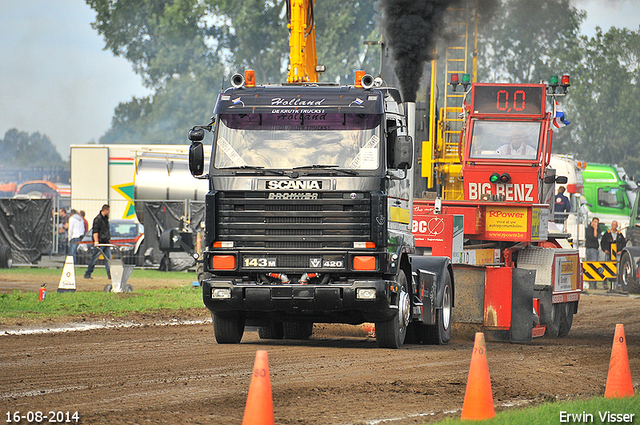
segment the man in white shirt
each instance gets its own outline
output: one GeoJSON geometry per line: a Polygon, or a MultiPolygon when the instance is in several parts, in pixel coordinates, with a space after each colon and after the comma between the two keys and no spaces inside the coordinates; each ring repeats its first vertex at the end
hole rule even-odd
{"type": "Polygon", "coordinates": [[[71,209],[69,220],[68,236],[70,253],[73,256],[74,264],[76,264],[76,253],[79,242],[81,241],[84,235],[84,222],[82,218],[75,209],[71,209]]]}
{"type": "Polygon", "coordinates": [[[536,159],[537,155],[537,151],[526,143],[527,139],[527,134],[521,129],[519,128],[514,131],[511,143],[502,145],[497,149],[497,153],[504,156],[522,157],[522,159],[536,159]]]}

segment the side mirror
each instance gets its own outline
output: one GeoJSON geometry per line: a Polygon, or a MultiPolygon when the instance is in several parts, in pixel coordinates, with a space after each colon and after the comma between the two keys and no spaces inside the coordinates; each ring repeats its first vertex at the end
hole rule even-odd
{"type": "Polygon", "coordinates": [[[189,131],[188,135],[188,139],[193,142],[200,142],[205,139],[204,138],[205,134],[204,129],[200,128],[193,128],[189,131]]]}
{"type": "Polygon", "coordinates": [[[566,184],[568,182],[568,178],[565,176],[556,176],[555,181],[556,183],[561,184],[566,184]]]}
{"type": "MultiPolygon", "coordinates": [[[[203,144],[199,141],[193,141],[189,148],[189,170],[193,176],[199,176],[203,174],[204,168],[204,149],[203,144]]],[[[204,136],[204,130],[200,130],[203,136],[204,136]]],[[[196,131],[192,130],[190,134],[196,131]]]]}
{"type": "Polygon", "coordinates": [[[398,135],[396,138],[394,148],[394,157],[395,167],[399,169],[409,169],[412,167],[413,157],[413,142],[411,136],[398,135]]]}

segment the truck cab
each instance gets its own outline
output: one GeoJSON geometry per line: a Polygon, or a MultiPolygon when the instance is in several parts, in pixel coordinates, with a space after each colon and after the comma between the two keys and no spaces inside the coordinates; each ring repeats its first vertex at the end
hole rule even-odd
{"type": "Polygon", "coordinates": [[[206,194],[205,245],[202,259],[206,273],[202,282],[204,303],[212,313],[216,340],[220,343],[239,343],[246,324],[259,326],[261,337],[280,337],[309,338],[313,322],[354,323],[376,322],[376,336],[381,347],[399,348],[404,342],[408,325],[420,310],[413,309],[424,293],[415,301],[411,298],[414,288],[410,256],[414,251],[414,238],[411,232],[411,190],[409,170],[412,164],[413,147],[398,89],[373,86],[373,79],[365,75],[359,85],[349,86],[309,84],[257,86],[237,77],[233,86],[219,95],[214,111],[215,126],[194,127],[190,133],[191,145],[190,168],[196,177],[204,172],[202,141],[205,128],[213,133],[213,147],[207,176],[210,191],[206,194]]]}
{"type": "Polygon", "coordinates": [[[622,180],[616,167],[604,164],[588,163],[583,173],[585,197],[589,205],[592,215],[599,218],[601,223],[608,227],[614,219],[618,222],[620,229],[624,231],[628,227],[633,206],[633,190],[635,183],[622,180]]]}

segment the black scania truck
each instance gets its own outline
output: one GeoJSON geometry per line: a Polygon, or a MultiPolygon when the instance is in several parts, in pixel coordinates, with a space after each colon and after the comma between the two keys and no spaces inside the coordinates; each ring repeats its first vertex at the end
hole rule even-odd
{"type": "Polygon", "coordinates": [[[211,125],[193,127],[188,136],[191,141],[189,164],[193,176],[209,179],[209,191],[206,197],[205,240],[202,284],[204,304],[212,313],[214,332],[218,343],[240,343],[245,325],[258,326],[260,338],[306,339],[312,335],[313,322],[357,324],[373,321],[379,347],[398,348],[406,342],[445,344],[449,340],[454,293],[454,284],[449,257],[413,256],[411,172],[414,145],[408,133],[407,119],[398,89],[377,87],[369,75],[353,86],[306,84],[249,87],[237,73],[231,87],[218,96],[211,125]],[[213,132],[213,146],[209,169],[204,171],[204,130],[213,132]]]}

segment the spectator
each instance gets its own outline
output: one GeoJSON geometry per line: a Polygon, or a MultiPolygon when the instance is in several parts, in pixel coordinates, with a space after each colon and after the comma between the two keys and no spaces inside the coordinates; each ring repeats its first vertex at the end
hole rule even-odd
{"type": "MultiPolygon", "coordinates": [[[[586,241],[585,245],[586,249],[586,261],[599,261],[599,236],[600,238],[599,219],[596,217],[594,217],[591,222],[589,226],[586,227],[586,241]]],[[[594,289],[597,289],[597,284],[598,283],[594,282],[594,289]]]]}
{"type": "Polygon", "coordinates": [[[84,224],[84,232],[85,234],[88,232],[89,228],[88,226],[88,222],[85,217],[86,214],[85,211],[81,210],[80,213],[81,216],[84,224]]]}
{"type": "Polygon", "coordinates": [[[616,243],[616,252],[618,252],[625,247],[626,243],[625,237],[621,234],[623,233],[618,230],[618,222],[614,219],[611,224],[611,228],[603,235],[601,242],[601,248],[605,253],[605,261],[612,261],[611,247],[612,243],[616,243]]]}
{"type": "Polygon", "coordinates": [[[77,247],[79,243],[82,239],[85,233],[84,228],[84,224],[82,218],[74,208],[70,212],[68,234],[69,246],[69,250],[68,255],[72,255],[75,265],[76,263],[76,255],[77,247]]]}
{"type": "Polygon", "coordinates": [[[109,216],[110,208],[108,204],[103,205],[99,214],[94,218],[92,228],[92,238],[94,243],[93,252],[86,271],[84,275],[84,279],[91,279],[95,264],[102,252],[104,252],[105,258],[105,267],[109,280],[111,277],[110,270],[108,261],[111,257],[110,247],[102,247],[102,250],[95,245],[102,244],[109,244],[111,236],[110,231],[109,216]]]}
{"type": "Polygon", "coordinates": [[[556,223],[564,223],[566,217],[566,213],[570,211],[571,205],[569,200],[564,194],[565,190],[565,186],[560,186],[557,194],[555,198],[554,212],[559,214],[553,218],[556,223]]]}
{"type": "Polygon", "coordinates": [[[58,217],[58,254],[67,255],[68,243],[68,217],[65,208],[59,208],[58,217]]]}

